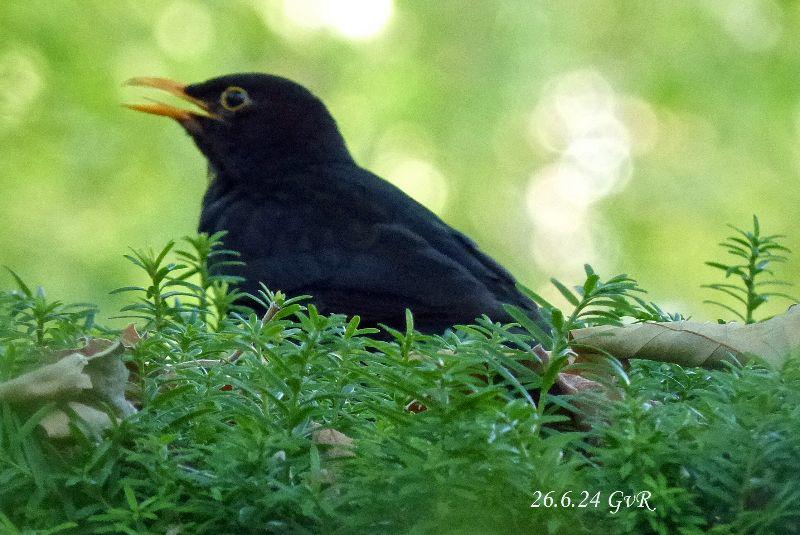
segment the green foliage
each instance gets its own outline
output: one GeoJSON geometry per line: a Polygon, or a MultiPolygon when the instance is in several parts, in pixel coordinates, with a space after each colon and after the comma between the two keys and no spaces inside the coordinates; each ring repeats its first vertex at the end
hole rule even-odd
{"type": "Polygon", "coordinates": [[[81,304],[66,305],[59,301],[48,300],[42,287],[34,291],[13,271],[9,270],[18,288],[18,290],[0,293],[0,381],[13,377],[40,361],[39,355],[44,348],[64,348],[76,345],[80,337],[89,332],[100,329],[94,325],[96,309],[93,305],[81,304]]]}
{"type": "MultiPolygon", "coordinates": [[[[187,239],[180,263],[168,261],[173,243],[156,252],[136,252],[127,258],[147,274],[149,285],[119,290],[133,299],[124,309],[140,317],[148,335],[131,351],[139,412],[117,423],[99,442],[75,430],[74,440],[52,443],[36,426],[49,407],[35,411],[0,403],[0,529],[5,533],[373,533],[434,533],[538,532],[547,533],[793,533],[800,520],[800,477],[794,467],[800,451],[800,363],[795,359],[781,372],[752,365],[717,372],[638,361],[625,374],[610,355],[594,371],[615,369],[626,396],[618,402],[588,394],[548,396],[559,372],[571,370],[569,329],[670,315],[640,298],[637,283],[623,274],[604,281],[587,265],[585,282],[574,290],[553,281],[572,308],[566,313],[529,291],[544,307],[550,330],[543,332],[517,309],[509,308],[524,329],[483,319],[436,337],[415,332],[411,313],[405,330],[387,330],[383,338],[360,326],[358,317],[321,316],[306,297],[289,298],[265,288],[254,298],[266,313],[259,315],[233,304],[237,297],[212,265],[215,257],[231,261],[216,236],[187,239]],[[616,513],[609,501],[616,490],[631,495],[648,490],[653,511],[622,505],[616,513]],[[353,439],[353,445],[327,443],[318,433],[331,428],[353,439]],[[538,341],[554,351],[546,366],[531,365],[538,341]],[[600,497],[579,507],[583,491],[600,497]],[[211,296],[216,290],[228,308],[220,308],[211,296]],[[580,415],[585,426],[575,426],[570,414],[580,415]],[[566,494],[574,506],[560,506],[566,494]]],[[[65,306],[40,305],[47,313],[32,312],[39,297],[20,281],[21,292],[0,294],[0,370],[7,378],[21,367],[8,368],[9,358],[27,366],[41,359],[41,349],[78,343],[77,336],[109,335],[81,314],[63,317],[65,306]]]]}
{"type": "Polygon", "coordinates": [[[550,359],[542,374],[538,412],[540,416],[544,414],[549,393],[561,372],[580,372],[585,375],[600,371],[601,376],[609,371],[626,383],[628,379],[620,363],[608,353],[602,367],[599,363],[582,362],[578,364],[569,364],[569,356],[574,355],[570,332],[579,328],[601,325],[621,325],[624,316],[636,317],[635,292],[644,292],[635,281],[623,273],[603,282],[590,265],[585,264],[586,281],[573,291],[555,278],[551,279],[552,284],[573,308],[568,315],[529,288],[519,285],[519,289],[541,307],[543,317],[551,328],[549,333],[544,333],[541,328],[529,319],[521,308],[511,305],[504,305],[510,315],[550,352],[550,359]]]}
{"type": "Polygon", "coordinates": [[[36,344],[42,346],[47,343],[63,346],[73,341],[78,333],[91,328],[96,310],[94,306],[81,303],[66,305],[59,301],[48,301],[43,288],[32,291],[16,273],[8,269],[17,284],[18,291],[6,294],[0,302],[0,307],[4,306],[9,308],[9,316],[13,317],[14,328],[10,330],[8,322],[4,322],[5,328],[0,327],[0,341],[4,338],[15,339],[14,330],[21,331],[33,336],[36,344]]]}
{"type": "Polygon", "coordinates": [[[647,489],[653,492],[653,502],[662,506],[651,516],[632,509],[620,510],[618,532],[635,533],[722,533],[796,533],[800,520],[800,483],[792,458],[800,452],[800,423],[794,410],[786,410],[800,401],[799,360],[793,359],[782,372],[770,371],[753,365],[721,371],[683,368],[677,365],[637,361],[630,374],[632,381],[628,399],[612,404],[609,420],[593,430],[592,462],[603,471],[596,474],[602,482],[615,473],[617,488],[628,490],[647,489]]]}
{"type": "Polygon", "coordinates": [[[128,286],[115,289],[111,294],[124,293],[134,293],[140,295],[134,303],[124,306],[121,310],[125,312],[134,312],[138,314],[127,314],[119,317],[131,319],[146,319],[145,327],[152,327],[159,328],[165,326],[168,321],[176,319],[181,311],[189,312],[190,308],[182,308],[177,300],[170,303],[170,298],[183,297],[194,297],[203,290],[199,287],[174,276],[174,272],[185,269],[186,265],[172,262],[164,264],[166,256],[174,246],[175,242],[171,241],[158,253],[151,251],[137,251],[132,249],[132,255],[125,255],[126,259],[146,273],[150,283],[148,287],[134,286],[128,286]]]}
{"type": "Polygon", "coordinates": [[[244,296],[229,286],[241,281],[241,277],[226,275],[225,272],[228,268],[243,265],[241,261],[232,259],[239,256],[238,252],[223,248],[222,238],[226,235],[227,231],[220,231],[211,235],[201,233],[194,237],[188,236],[183,239],[190,248],[177,251],[177,256],[189,267],[179,276],[181,281],[195,276],[198,280],[197,284],[190,287],[198,301],[197,309],[203,321],[208,320],[205,316],[208,309],[214,312],[216,330],[220,329],[223,321],[229,313],[237,309],[236,303],[244,296]]]}
{"type": "Polygon", "coordinates": [[[762,235],[758,218],[753,215],[753,231],[747,231],[728,225],[737,232],[719,244],[734,258],[731,264],[713,261],[705,262],[710,266],[723,271],[727,280],[734,275],[740,284],[718,283],[703,285],[735,300],[737,306],[743,307],[742,312],[720,301],[707,300],[706,302],[724,308],[746,323],[755,323],[754,312],[771,298],[776,297],[796,302],[797,299],[783,292],[775,291],[770,288],[792,286],[788,281],[776,279],[770,268],[772,264],[786,262],[789,249],[780,243],[781,235],[762,235]]]}

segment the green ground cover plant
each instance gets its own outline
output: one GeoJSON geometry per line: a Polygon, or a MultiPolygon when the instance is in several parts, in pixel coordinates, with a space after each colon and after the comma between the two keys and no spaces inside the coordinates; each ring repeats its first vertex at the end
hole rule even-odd
{"type": "MultiPolygon", "coordinates": [[[[485,318],[435,337],[415,332],[411,313],[404,331],[362,328],[357,318],[319,315],[309,299],[266,290],[255,296],[267,314],[258,315],[242,305],[231,278],[220,274],[237,256],[223,247],[224,235],[200,236],[153,251],[134,251],[126,258],[142,270],[145,283],[117,290],[131,298],[120,314],[131,317],[142,336],[122,354],[130,372],[127,396],[139,410],[98,435],[72,414],[69,438],[50,439],[39,424],[59,406],[59,399],[36,405],[0,401],[0,533],[478,533],[519,531],[549,533],[797,533],[800,529],[800,359],[794,356],[779,370],[754,361],[711,370],[640,360],[623,365],[610,354],[589,362],[572,362],[570,332],[574,328],[637,321],[676,321],[683,318],[646,301],[636,282],[625,274],[604,280],[587,265],[585,281],[574,289],[554,280],[568,305],[559,308],[528,292],[543,307],[549,333],[512,308],[517,325],[497,325],[485,318]],[[578,371],[608,386],[607,391],[558,392],[559,373],[578,371]],[[550,354],[546,360],[536,359],[539,341],[550,354]],[[624,495],[647,499],[625,504],[624,495]]],[[[84,346],[86,339],[120,337],[97,323],[93,306],[54,302],[13,274],[18,289],[0,294],[0,383],[56,359],[59,351],[84,346]]],[[[766,278],[777,247],[757,247],[754,238],[768,244],[757,225],[747,239],[747,270],[725,265],[726,275],[742,279],[745,308],[733,310],[750,322],[760,299],[781,296],[762,293],[754,278],[766,278]]]]}

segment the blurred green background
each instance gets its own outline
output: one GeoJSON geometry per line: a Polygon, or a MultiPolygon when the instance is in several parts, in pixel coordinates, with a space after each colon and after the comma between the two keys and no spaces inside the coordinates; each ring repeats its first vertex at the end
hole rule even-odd
{"type": "MultiPolygon", "coordinates": [[[[800,3],[772,0],[672,2],[592,0],[566,2],[518,1],[283,0],[128,0],[0,2],[0,264],[11,266],[30,284],[43,284],[53,298],[99,302],[105,318],[120,306],[110,289],[138,281],[138,273],[121,257],[128,247],[156,246],[194,231],[206,180],[204,160],[176,123],[122,109],[122,101],[141,101],[147,92],[120,86],[129,76],[163,76],[189,82],[238,71],[266,71],[304,82],[330,106],[358,162],[394,182],[469,235],[533,289],[546,289],[550,275],[574,284],[581,279],[583,262],[590,262],[604,275],[625,271],[638,278],[654,300],[699,318],[716,318],[719,312],[701,302],[712,295],[698,286],[718,278],[702,261],[721,256],[716,244],[727,232],[726,223],[749,226],[751,214],[758,213],[766,230],[790,235],[787,245],[800,252],[800,82],[800,3]]],[[[777,273],[797,282],[800,260],[795,258],[777,273]]],[[[11,287],[11,278],[0,274],[0,286],[11,287]]]]}

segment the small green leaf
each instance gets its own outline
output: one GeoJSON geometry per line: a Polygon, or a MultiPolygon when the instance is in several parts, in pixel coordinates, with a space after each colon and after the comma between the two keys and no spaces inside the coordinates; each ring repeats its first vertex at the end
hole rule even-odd
{"type": "Polygon", "coordinates": [[[552,309],[556,308],[544,298],[529,288],[517,282],[516,288],[526,296],[540,306],[547,309],[552,309]]]}
{"type": "Polygon", "coordinates": [[[565,298],[568,302],[574,306],[579,306],[580,301],[568,288],[555,278],[551,278],[551,282],[559,291],[565,298]]]}
{"type": "Polygon", "coordinates": [[[595,274],[590,274],[587,278],[583,286],[583,296],[590,296],[596,287],[599,280],[599,276],[595,274]]]}
{"type": "Polygon", "coordinates": [[[30,289],[24,282],[19,275],[8,267],[4,266],[6,270],[10,273],[19,288],[23,293],[26,297],[31,298],[33,297],[33,293],[30,289]]]}

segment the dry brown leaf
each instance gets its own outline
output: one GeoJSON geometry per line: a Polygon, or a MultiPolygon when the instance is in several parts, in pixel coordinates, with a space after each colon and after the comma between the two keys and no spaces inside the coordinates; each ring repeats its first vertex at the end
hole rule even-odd
{"type": "Polygon", "coordinates": [[[139,334],[136,328],[134,323],[130,323],[126,328],[122,330],[120,337],[120,341],[122,345],[126,348],[133,348],[137,346],[139,342],[143,339],[143,336],[139,334]]]}
{"type": "Polygon", "coordinates": [[[423,403],[418,400],[414,399],[405,406],[405,410],[414,413],[420,413],[426,411],[427,407],[423,403]]]}
{"type": "Polygon", "coordinates": [[[27,402],[40,399],[50,399],[74,392],[83,391],[92,388],[91,378],[83,371],[89,362],[89,358],[79,353],[72,353],[57,362],[32,371],[10,380],[0,383],[0,400],[12,402],[27,402]]]}
{"type": "Polygon", "coordinates": [[[125,351],[122,342],[97,338],[87,340],[82,348],[55,352],[50,355],[60,358],[55,363],[47,364],[13,379],[0,383],[0,400],[33,407],[55,402],[60,408],[46,416],[40,423],[50,437],[62,437],[70,435],[69,417],[65,409],[69,407],[83,422],[86,428],[95,435],[112,424],[111,419],[103,408],[110,404],[117,414],[124,417],[137,411],[124,395],[129,375],[120,355],[125,351]]]}
{"type": "MultiPolygon", "coordinates": [[[[69,402],[68,405],[80,418],[93,435],[98,436],[105,429],[109,428],[113,423],[107,413],[85,404],[77,402],[69,402]]],[[[41,421],[39,425],[43,426],[49,438],[64,438],[70,436],[71,432],[69,425],[70,419],[66,412],[61,410],[57,410],[45,416],[41,421]]]]}
{"type": "Polygon", "coordinates": [[[731,323],[723,324],[684,321],[634,324],[620,327],[604,326],[576,330],[571,333],[580,353],[591,353],[598,349],[609,353],[620,359],[636,358],[675,363],[687,366],[713,367],[728,359],[730,354],[740,361],[747,361],[757,356],[775,368],[780,368],[789,356],[800,349],[800,306],[794,305],[784,314],[760,323],[750,324],[731,323]]]}
{"type": "Polygon", "coordinates": [[[92,384],[92,393],[97,397],[111,404],[121,416],[127,416],[136,412],[134,406],[126,399],[125,394],[129,376],[129,371],[118,355],[108,354],[106,358],[92,358],[84,371],[90,376],[92,384]]]}
{"type": "MultiPolygon", "coordinates": [[[[599,382],[582,376],[574,371],[562,371],[557,374],[556,383],[560,388],[560,391],[567,394],[576,394],[583,391],[606,391],[609,389],[599,382]]],[[[536,372],[541,374],[549,364],[551,359],[551,353],[538,343],[532,350],[537,360],[528,361],[528,365],[536,372]]],[[[567,358],[567,364],[574,365],[577,361],[579,355],[572,353],[567,358]]]]}
{"type": "Polygon", "coordinates": [[[353,439],[350,437],[332,428],[325,428],[313,431],[312,436],[312,440],[317,444],[331,446],[328,450],[327,453],[330,458],[354,457],[353,446],[353,439]]]}
{"type": "Polygon", "coordinates": [[[120,345],[120,341],[114,341],[102,338],[85,338],[83,347],[71,349],[58,350],[47,354],[59,359],[77,353],[92,358],[102,357],[111,354],[122,353],[125,349],[120,345]]]}

